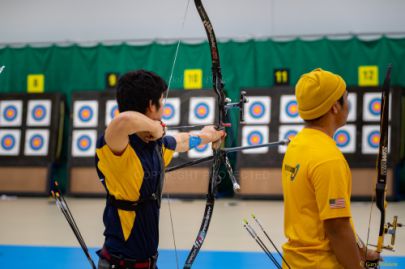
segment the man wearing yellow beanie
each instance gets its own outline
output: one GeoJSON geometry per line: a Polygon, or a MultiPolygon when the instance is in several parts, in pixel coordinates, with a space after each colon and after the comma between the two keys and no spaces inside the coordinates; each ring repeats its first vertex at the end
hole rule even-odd
{"type": "MultiPolygon", "coordinates": [[[[335,131],[346,123],[348,112],[348,104],[346,86],[345,82],[340,76],[321,69],[316,69],[306,74],[302,75],[297,84],[295,92],[300,117],[305,121],[306,125],[291,142],[288,147],[282,164],[282,179],[285,209],[285,218],[284,229],[288,242],[283,245],[284,257],[289,264],[291,268],[309,269],[318,268],[336,269],[347,268],[353,269],[362,268],[361,261],[365,256],[365,249],[355,232],[350,208],[351,186],[351,174],[350,169],[343,155],[338,148],[333,138],[335,131]]],[[[369,250],[367,256],[371,260],[380,258],[377,253],[369,250]]],[[[288,267],[283,263],[283,269],[288,267]]]]}

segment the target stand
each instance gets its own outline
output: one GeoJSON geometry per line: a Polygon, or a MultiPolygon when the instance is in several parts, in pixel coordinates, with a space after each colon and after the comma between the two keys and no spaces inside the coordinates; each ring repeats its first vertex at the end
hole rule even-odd
{"type": "Polygon", "coordinates": [[[59,159],[61,154],[63,131],[65,104],[65,100],[61,94],[45,93],[47,94],[0,94],[0,194],[27,195],[48,195],[51,177],[53,172],[52,167],[59,159]]]}

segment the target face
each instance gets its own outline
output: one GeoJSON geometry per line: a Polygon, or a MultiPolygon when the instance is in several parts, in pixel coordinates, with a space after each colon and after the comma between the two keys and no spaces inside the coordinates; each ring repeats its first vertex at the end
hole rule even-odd
{"type": "Polygon", "coordinates": [[[0,101],[0,126],[7,126],[5,127],[14,126],[21,126],[22,122],[22,101],[20,100],[9,100],[5,101],[0,101]]]}
{"type": "Polygon", "coordinates": [[[348,96],[349,110],[347,122],[352,122],[356,121],[357,117],[357,94],[353,93],[349,93],[348,96]]]}
{"type": "MultiPolygon", "coordinates": [[[[362,141],[362,153],[365,154],[378,154],[380,138],[380,126],[378,125],[366,125],[368,126],[363,126],[362,141]]],[[[392,128],[389,128],[388,137],[388,149],[390,152],[390,129],[392,128]]]]}
{"type": "Polygon", "coordinates": [[[0,131],[0,156],[18,156],[20,151],[20,142],[21,134],[20,130],[11,130],[3,129],[1,130],[0,131]]]}
{"type": "Polygon", "coordinates": [[[271,110],[271,98],[268,96],[251,96],[253,97],[249,97],[249,102],[245,105],[244,110],[245,122],[248,124],[267,124],[270,122],[271,110]]]}
{"type": "Polygon", "coordinates": [[[285,123],[299,123],[303,122],[298,113],[298,105],[296,99],[294,95],[282,95],[280,101],[280,122],[285,123]]]}
{"type": "Polygon", "coordinates": [[[73,131],[72,140],[72,156],[75,157],[94,157],[95,155],[96,141],[97,134],[95,130],[75,130],[73,131]]]}
{"type": "Polygon", "coordinates": [[[29,100],[28,102],[27,121],[27,125],[30,126],[49,126],[51,121],[51,104],[52,106],[51,100],[29,100]]]}
{"type": "MultiPolygon", "coordinates": [[[[283,125],[279,127],[279,140],[285,140],[289,139],[290,141],[301,131],[304,126],[302,125],[283,125]]],[[[278,148],[278,152],[281,153],[285,153],[287,148],[287,146],[279,146],[278,148]]]]}
{"type": "Polygon", "coordinates": [[[96,127],[98,124],[98,103],[99,102],[91,100],[93,101],[88,100],[90,101],[75,101],[73,107],[74,105],[74,110],[73,123],[74,127],[96,127]]]}
{"type": "MultiPolygon", "coordinates": [[[[269,142],[269,127],[267,126],[244,126],[242,129],[242,146],[248,146],[264,144],[269,142]]],[[[242,153],[247,154],[264,154],[268,152],[268,147],[262,147],[264,148],[260,148],[244,150],[243,149],[242,153]]]]}
{"type": "Polygon", "coordinates": [[[168,98],[164,106],[162,119],[165,124],[171,126],[180,125],[180,112],[181,114],[180,105],[180,98],[168,98]]]}
{"type": "MultiPolygon", "coordinates": [[[[381,93],[365,93],[363,99],[363,120],[366,121],[380,121],[380,116],[382,107],[381,98],[381,93]]],[[[391,111],[389,111],[389,117],[391,117],[391,111]]],[[[391,102],[391,95],[390,98],[390,104],[391,102]]]]}
{"type": "Polygon", "coordinates": [[[215,110],[214,108],[215,100],[213,97],[192,97],[191,99],[190,97],[189,116],[189,123],[192,124],[213,124],[214,122],[215,110]]]}
{"type": "MultiPolygon", "coordinates": [[[[177,136],[175,135],[179,133],[179,132],[178,130],[168,130],[166,133],[166,135],[170,136],[174,136],[172,137],[177,136]]],[[[174,152],[173,157],[173,158],[177,158],[179,155],[179,153],[178,152],[174,152]]]]}
{"type": "Polygon", "coordinates": [[[48,156],[49,134],[49,130],[44,130],[46,129],[41,130],[37,129],[30,129],[26,131],[25,141],[24,154],[27,156],[48,156]]]}
{"type": "Polygon", "coordinates": [[[333,138],[335,141],[338,148],[344,153],[355,153],[356,149],[355,147],[356,143],[356,129],[355,125],[347,125],[338,129],[335,133],[333,138]]]}
{"type": "Polygon", "coordinates": [[[106,126],[108,126],[111,121],[119,114],[118,104],[117,104],[116,100],[108,100],[106,103],[105,123],[106,126]]]}

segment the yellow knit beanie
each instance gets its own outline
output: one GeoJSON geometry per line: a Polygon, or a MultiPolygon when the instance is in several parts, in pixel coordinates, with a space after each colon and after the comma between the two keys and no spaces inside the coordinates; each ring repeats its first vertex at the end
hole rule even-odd
{"type": "Polygon", "coordinates": [[[295,89],[295,93],[298,105],[298,111],[301,118],[307,120],[315,119],[327,113],[334,103],[342,97],[346,89],[346,85],[344,80],[340,76],[318,68],[310,72],[302,75],[296,85],[295,89]]]}

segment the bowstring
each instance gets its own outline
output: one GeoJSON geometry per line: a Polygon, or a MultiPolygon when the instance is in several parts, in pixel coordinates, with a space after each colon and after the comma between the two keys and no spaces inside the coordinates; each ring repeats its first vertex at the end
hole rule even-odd
{"type": "MultiPolygon", "coordinates": [[[[180,36],[179,34],[179,39],[177,42],[175,53],[173,58],[173,62],[171,68],[168,84],[163,104],[163,108],[166,104],[167,100],[173,79],[174,72],[178,56],[180,46],[181,42],[180,36]]],[[[176,264],[176,268],[179,269],[179,264],[177,246],[175,237],[174,224],[171,207],[171,201],[169,193],[168,192],[166,193],[169,213],[170,219],[172,236],[175,253],[176,264]]],[[[190,1],[191,0],[187,0],[185,11],[184,10],[183,18],[181,26],[180,33],[183,33],[186,19],[189,7],[190,1]]]]}

